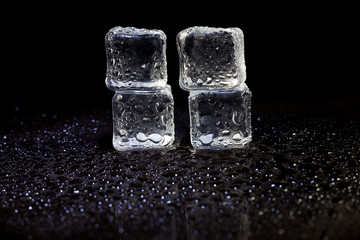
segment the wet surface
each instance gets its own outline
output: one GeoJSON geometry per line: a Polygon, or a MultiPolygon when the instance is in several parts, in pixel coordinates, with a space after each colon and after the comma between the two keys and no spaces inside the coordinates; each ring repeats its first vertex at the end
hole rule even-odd
{"type": "Polygon", "coordinates": [[[110,109],[97,109],[63,113],[25,113],[17,107],[2,124],[0,131],[0,238],[56,239],[222,239],[356,239],[360,234],[360,142],[360,127],[359,106],[347,103],[343,106],[337,107],[330,103],[309,108],[304,105],[254,105],[252,115],[253,140],[248,148],[235,151],[207,151],[193,152],[189,143],[188,116],[186,111],[177,110],[175,118],[176,130],[176,140],[173,148],[165,151],[128,152],[124,153],[116,152],[111,146],[112,122],[110,109]]]}

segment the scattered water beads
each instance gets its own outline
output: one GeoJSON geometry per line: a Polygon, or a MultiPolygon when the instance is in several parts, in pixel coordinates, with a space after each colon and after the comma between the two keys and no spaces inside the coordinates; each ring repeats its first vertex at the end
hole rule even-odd
{"type": "Polygon", "coordinates": [[[25,129],[12,131],[0,130],[0,136],[2,147],[0,175],[0,201],[1,205],[0,223],[10,231],[17,230],[15,234],[46,237],[61,234],[62,238],[77,235],[88,237],[117,238],[140,238],[144,236],[150,238],[174,236],[179,239],[194,238],[234,239],[273,238],[279,237],[307,239],[322,238],[321,234],[325,232],[330,238],[332,233],[331,226],[341,225],[338,234],[354,226],[358,217],[360,189],[359,162],[360,156],[358,139],[360,134],[359,128],[352,128],[351,134],[344,138],[337,138],[349,132],[348,126],[334,130],[329,119],[308,118],[305,126],[296,115],[276,116],[254,113],[254,119],[262,119],[253,123],[258,130],[254,132],[255,139],[247,150],[212,152],[193,152],[181,142],[176,143],[177,148],[164,151],[132,152],[115,152],[107,139],[111,138],[111,113],[102,111],[87,113],[78,113],[72,117],[58,115],[56,119],[49,115],[22,119],[25,129]],[[346,214],[346,225],[342,223],[344,214],[346,214]],[[300,233],[292,231],[295,227],[299,228],[300,233]],[[74,218],[82,227],[74,225],[74,218]],[[289,120],[292,124],[289,130],[289,120]],[[344,148],[333,147],[340,145],[344,148]]]}

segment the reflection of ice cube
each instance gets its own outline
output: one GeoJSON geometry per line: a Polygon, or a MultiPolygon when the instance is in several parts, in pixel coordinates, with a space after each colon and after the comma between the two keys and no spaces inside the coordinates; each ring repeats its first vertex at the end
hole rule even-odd
{"type": "Polygon", "coordinates": [[[228,91],[190,91],[189,102],[191,133],[191,142],[195,149],[216,149],[237,148],[241,148],[251,141],[251,92],[245,84],[243,84],[234,90],[228,91]]]}
{"type": "Polygon", "coordinates": [[[167,71],[165,51],[166,49],[166,35],[160,30],[155,30],[139,29],[131,27],[114,27],[105,35],[105,43],[107,58],[107,62],[106,83],[107,87],[113,90],[117,90],[127,88],[131,89],[146,88],[162,88],[166,85],[167,77],[167,71]]]}
{"type": "Polygon", "coordinates": [[[230,90],[235,88],[245,81],[246,76],[246,72],[244,56],[244,43],[242,31],[238,28],[221,28],[199,27],[191,27],[180,32],[177,36],[177,45],[180,61],[180,86],[185,90],[230,90]]]}
{"type": "Polygon", "coordinates": [[[174,103],[170,86],[166,85],[165,89],[141,91],[137,90],[125,90],[117,91],[113,99],[113,144],[116,150],[135,150],[155,148],[163,148],[171,145],[174,140],[174,118],[173,109],[174,103]]]}

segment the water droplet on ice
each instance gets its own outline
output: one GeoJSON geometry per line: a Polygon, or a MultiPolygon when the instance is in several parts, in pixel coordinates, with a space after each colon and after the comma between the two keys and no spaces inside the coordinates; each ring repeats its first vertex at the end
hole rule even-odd
{"type": "Polygon", "coordinates": [[[120,129],[119,134],[120,132],[120,136],[127,136],[127,134],[128,134],[126,130],[122,129],[120,129]]]}
{"type": "Polygon", "coordinates": [[[230,131],[228,130],[223,130],[222,133],[222,135],[229,135],[230,133],[230,131]]]}
{"type": "Polygon", "coordinates": [[[166,121],[164,115],[161,115],[161,121],[163,125],[166,125],[166,121]]]}
{"type": "Polygon", "coordinates": [[[162,136],[159,134],[153,134],[149,135],[148,139],[156,143],[158,143],[162,140],[162,136]]]}
{"type": "Polygon", "coordinates": [[[136,135],[136,139],[141,142],[144,142],[148,139],[144,133],[141,132],[136,135]]]}
{"type": "Polygon", "coordinates": [[[204,145],[209,145],[213,140],[213,134],[206,134],[208,135],[203,135],[199,137],[199,141],[204,145]]]}
{"type": "Polygon", "coordinates": [[[243,122],[244,117],[244,113],[240,112],[239,114],[237,111],[234,111],[232,117],[232,119],[233,123],[237,125],[241,125],[243,122]]]}
{"type": "Polygon", "coordinates": [[[238,133],[233,136],[233,140],[238,141],[242,140],[244,137],[242,133],[243,132],[240,132],[238,133]]]}
{"type": "Polygon", "coordinates": [[[150,120],[152,119],[144,117],[143,120],[144,123],[148,123],[152,121],[150,120]]]}

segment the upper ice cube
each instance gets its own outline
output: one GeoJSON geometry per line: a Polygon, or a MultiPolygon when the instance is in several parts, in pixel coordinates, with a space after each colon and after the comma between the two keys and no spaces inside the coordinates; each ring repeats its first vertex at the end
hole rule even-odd
{"type": "Polygon", "coordinates": [[[167,81],[166,50],[166,36],[162,30],[156,30],[140,29],[132,27],[114,27],[105,35],[105,44],[107,60],[106,85],[109,89],[116,90],[125,89],[123,88],[132,89],[152,88],[156,89],[165,87],[167,81]]]}
{"type": "Polygon", "coordinates": [[[191,27],[180,32],[177,36],[177,45],[180,61],[180,86],[185,90],[230,90],[235,88],[245,81],[246,77],[246,70],[244,56],[244,38],[241,29],[237,28],[225,28],[199,27],[191,27]]]}

